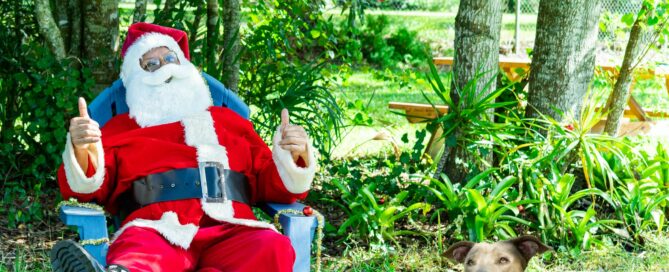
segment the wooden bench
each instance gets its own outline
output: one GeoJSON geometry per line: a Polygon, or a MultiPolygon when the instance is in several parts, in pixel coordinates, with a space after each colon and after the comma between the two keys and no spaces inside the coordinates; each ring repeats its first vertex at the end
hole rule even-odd
{"type": "MultiPolygon", "coordinates": [[[[519,81],[525,77],[530,68],[531,62],[529,59],[525,59],[500,57],[499,62],[500,69],[513,81],[519,81]]],[[[669,95],[669,69],[663,68],[656,69],[642,68],[636,68],[634,75],[634,79],[630,88],[632,91],[636,79],[649,79],[657,77],[661,77],[665,79],[665,87],[669,95]]],[[[650,116],[665,116],[663,113],[646,112],[631,94],[628,103],[628,108],[625,112],[625,117],[635,117],[640,121],[648,121],[650,116]]],[[[597,65],[595,72],[600,75],[604,74],[614,78],[618,75],[618,67],[606,64],[597,65]]],[[[452,57],[437,57],[432,59],[435,65],[448,66],[452,66],[454,61],[452,57]]]]}

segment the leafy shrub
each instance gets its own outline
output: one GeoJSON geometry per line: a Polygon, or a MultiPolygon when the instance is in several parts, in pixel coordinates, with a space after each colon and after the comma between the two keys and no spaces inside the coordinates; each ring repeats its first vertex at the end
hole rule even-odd
{"type": "MultiPolygon", "coordinates": [[[[77,59],[56,60],[49,49],[34,40],[36,33],[29,34],[24,40],[15,36],[10,25],[1,25],[0,30],[0,39],[14,42],[3,42],[0,49],[5,55],[0,60],[0,154],[0,175],[3,179],[1,190],[3,195],[0,205],[0,213],[7,216],[9,227],[14,227],[18,224],[37,224],[47,215],[48,208],[42,207],[43,202],[34,200],[47,198],[55,186],[50,181],[54,180],[56,169],[61,161],[61,154],[66,138],[66,131],[65,121],[76,114],[77,96],[91,97],[90,89],[93,85],[90,70],[83,68],[77,59]]],[[[37,30],[27,27],[25,31],[29,33],[37,30]]]]}
{"type": "Polygon", "coordinates": [[[242,72],[240,79],[240,93],[251,107],[257,109],[252,117],[258,131],[266,140],[273,134],[278,124],[281,108],[288,108],[295,123],[305,126],[314,139],[315,147],[327,156],[339,136],[342,117],[341,110],[331,93],[330,79],[325,76],[324,63],[333,57],[332,23],[324,19],[320,8],[323,3],[303,0],[290,1],[270,2],[261,1],[251,9],[249,31],[243,34],[242,38],[245,48],[240,57],[240,68],[242,72]]]}
{"type": "Polygon", "coordinates": [[[627,244],[644,244],[640,233],[647,231],[662,231],[665,227],[669,190],[666,177],[669,162],[665,148],[659,144],[655,155],[651,156],[639,150],[638,145],[622,139],[590,133],[591,129],[601,120],[603,114],[595,110],[596,103],[586,99],[579,119],[562,124],[549,118],[525,119],[518,95],[509,95],[501,102],[493,102],[504,92],[505,86],[486,95],[472,94],[479,76],[459,91],[466,103],[455,103],[432,65],[432,70],[428,77],[441,102],[449,106],[449,113],[434,120],[434,124],[442,126],[448,148],[457,145],[466,146],[469,151],[480,154],[463,163],[478,167],[479,171],[473,171],[461,184],[453,184],[443,176],[441,180],[429,179],[429,184],[424,185],[437,199],[427,198],[435,207],[436,213],[447,213],[450,225],[448,229],[455,235],[467,233],[470,240],[477,241],[496,238],[503,239],[521,232],[534,232],[548,242],[569,249],[579,250],[601,245],[607,240],[615,240],[627,244]],[[491,148],[496,157],[492,169],[487,162],[483,150],[491,148]],[[484,116],[493,109],[499,109],[496,123],[484,116]],[[452,132],[461,127],[464,132],[456,136],[452,132]]]}
{"type": "MultiPolygon", "coordinates": [[[[426,135],[425,131],[418,131],[415,136],[419,139],[413,149],[404,151],[395,158],[374,158],[338,161],[329,163],[328,172],[332,173],[332,179],[324,182],[322,190],[310,192],[309,198],[318,202],[336,207],[347,216],[334,228],[330,228],[331,234],[337,235],[345,239],[361,239],[375,249],[387,250],[391,242],[396,243],[398,238],[405,235],[425,235],[420,231],[408,229],[406,225],[412,221],[411,216],[420,210],[424,215],[431,210],[431,205],[422,202],[427,191],[410,182],[410,176],[414,174],[422,175],[430,169],[430,163],[422,158],[422,141],[426,135]]],[[[403,141],[408,142],[408,135],[404,135],[403,141]]]]}
{"type": "Polygon", "coordinates": [[[406,63],[414,65],[422,63],[430,58],[426,44],[422,43],[417,36],[417,32],[408,30],[404,27],[400,27],[394,32],[388,33],[389,22],[388,17],[384,15],[378,16],[367,16],[365,26],[359,30],[354,30],[353,34],[359,39],[362,45],[362,56],[369,62],[384,67],[394,67],[401,63],[406,63]]]}
{"type": "Polygon", "coordinates": [[[443,174],[441,180],[428,178],[429,184],[424,186],[433,193],[441,204],[436,214],[444,211],[448,216],[449,227],[457,238],[463,239],[462,233],[467,233],[470,240],[480,242],[488,239],[495,235],[505,238],[518,236],[511,226],[516,222],[530,224],[518,216],[519,212],[518,206],[537,203],[537,200],[509,200],[507,192],[517,181],[516,177],[508,176],[497,182],[490,174],[497,169],[490,169],[470,179],[463,187],[459,184],[454,184],[443,174]]]}

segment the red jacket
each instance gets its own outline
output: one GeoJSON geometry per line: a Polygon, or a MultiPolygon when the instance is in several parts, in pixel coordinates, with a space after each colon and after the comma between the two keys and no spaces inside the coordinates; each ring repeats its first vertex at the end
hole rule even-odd
{"type": "MultiPolygon", "coordinates": [[[[312,181],[316,170],[313,147],[309,146],[309,167],[298,166],[292,159],[290,152],[278,147],[277,143],[280,139],[280,133],[275,133],[274,148],[272,152],[254,130],[252,124],[227,108],[212,106],[209,110],[173,123],[142,128],[127,114],[116,115],[102,129],[102,141],[98,143],[98,157],[97,170],[90,161],[86,174],[81,170],[75,158],[69,134],[63,157],[63,164],[57,174],[62,195],[66,199],[73,197],[83,202],[93,201],[104,206],[110,213],[116,213],[123,193],[132,188],[133,181],[150,174],[158,173],[174,169],[196,167],[203,161],[215,161],[221,163],[227,168],[245,174],[249,184],[251,202],[278,202],[289,203],[305,197],[312,181]]],[[[197,199],[187,199],[150,204],[131,213],[124,221],[116,236],[131,225],[156,229],[171,243],[187,249],[199,226],[199,222],[205,214],[218,221],[264,228],[273,228],[271,224],[257,221],[248,205],[233,201],[222,203],[207,203],[197,199]]]]}

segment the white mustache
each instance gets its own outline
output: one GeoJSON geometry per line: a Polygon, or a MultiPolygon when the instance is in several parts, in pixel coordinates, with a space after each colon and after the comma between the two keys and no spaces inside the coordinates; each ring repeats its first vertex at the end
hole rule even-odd
{"type": "Polygon", "coordinates": [[[147,72],[141,79],[143,83],[147,85],[156,86],[168,83],[173,79],[180,79],[188,77],[189,73],[183,68],[186,68],[176,64],[166,64],[157,70],[153,72],[147,72]]]}

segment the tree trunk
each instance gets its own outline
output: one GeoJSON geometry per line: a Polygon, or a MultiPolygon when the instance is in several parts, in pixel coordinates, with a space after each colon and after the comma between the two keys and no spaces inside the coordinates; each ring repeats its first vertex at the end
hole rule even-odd
{"type": "Polygon", "coordinates": [[[57,59],[62,59],[66,57],[64,42],[60,30],[57,25],[52,15],[52,11],[50,5],[49,0],[35,0],[35,16],[37,20],[39,27],[40,34],[45,37],[52,51],[57,59]]]}
{"type": "Polygon", "coordinates": [[[88,60],[88,64],[91,68],[94,79],[97,85],[96,91],[108,86],[119,77],[115,66],[118,53],[119,33],[118,4],[116,1],[94,0],[84,0],[83,5],[84,31],[83,29],[84,53],[84,57],[88,60]]]}
{"type": "Polygon", "coordinates": [[[239,62],[238,60],[240,52],[240,4],[239,0],[224,0],[224,14],[223,18],[224,28],[223,44],[225,45],[223,64],[224,85],[235,92],[238,92],[239,74],[239,62]]]}
{"type": "MultiPolygon", "coordinates": [[[[630,88],[633,78],[633,72],[639,62],[644,47],[643,45],[644,39],[643,39],[650,27],[644,28],[641,24],[647,20],[648,16],[639,16],[634,23],[631,30],[624,57],[620,71],[609,100],[607,104],[609,112],[607,116],[604,132],[613,136],[617,134],[620,127],[620,122],[624,114],[624,110],[630,97],[630,88]]],[[[642,9],[647,9],[647,5],[642,5],[642,9]]]]}
{"type": "Polygon", "coordinates": [[[135,0],[135,5],[133,17],[133,23],[141,22],[145,21],[147,0],[135,0]]]}
{"type": "Polygon", "coordinates": [[[206,54],[207,58],[206,62],[207,64],[207,72],[213,75],[217,76],[216,67],[218,52],[218,33],[219,9],[218,0],[207,0],[207,27],[206,54]]]}
{"type": "Polygon", "coordinates": [[[82,46],[82,38],[81,40],[83,30],[82,26],[81,5],[81,0],[68,0],[68,6],[69,16],[71,23],[70,35],[66,41],[68,45],[68,54],[74,56],[81,56],[82,46]]]}
{"type": "Polygon", "coordinates": [[[69,18],[68,13],[68,0],[55,0],[52,7],[53,11],[53,15],[56,20],[57,18],[57,24],[60,31],[64,46],[65,52],[69,52],[69,45],[67,41],[69,41],[71,27],[69,18]]]}
{"type": "MultiPolygon", "coordinates": [[[[466,108],[463,104],[468,100],[460,95],[467,95],[461,92],[467,83],[483,73],[476,85],[476,95],[492,92],[496,87],[496,78],[499,67],[499,37],[501,28],[502,12],[504,5],[502,0],[472,0],[468,1],[461,1],[455,21],[455,29],[453,78],[450,92],[453,102],[466,108]],[[488,82],[492,82],[489,87],[484,86],[488,82]]],[[[472,155],[462,143],[452,148],[446,146],[444,154],[439,162],[438,169],[443,171],[452,182],[463,182],[470,170],[464,163],[475,161],[472,155]]],[[[460,140],[463,133],[463,128],[456,128],[455,133],[456,139],[460,140]]]]}
{"type": "Polygon", "coordinates": [[[529,88],[528,105],[526,109],[526,117],[539,117],[541,113],[560,121],[566,116],[578,118],[584,97],[594,73],[595,57],[599,17],[601,8],[599,0],[580,0],[564,1],[542,0],[539,5],[539,9],[536,35],[529,80],[529,88]]]}
{"type": "Polygon", "coordinates": [[[173,9],[179,1],[180,0],[165,0],[165,5],[164,3],[163,9],[156,13],[157,15],[155,21],[154,19],[154,23],[171,27],[173,23],[172,12],[173,9]]]}
{"type": "Polygon", "coordinates": [[[194,47],[195,46],[195,42],[197,39],[197,35],[201,20],[202,16],[204,12],[203,2],[197,4],[197,8],[194,15],[193,25],[192,30],[189,37],[189,45],[194,47]]]}

